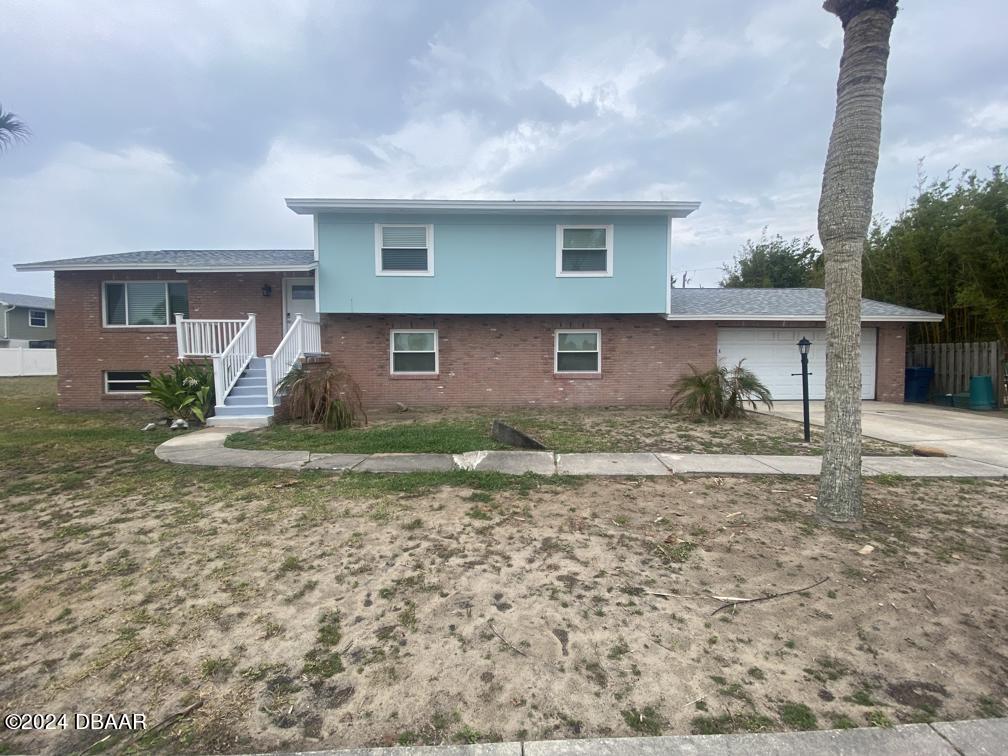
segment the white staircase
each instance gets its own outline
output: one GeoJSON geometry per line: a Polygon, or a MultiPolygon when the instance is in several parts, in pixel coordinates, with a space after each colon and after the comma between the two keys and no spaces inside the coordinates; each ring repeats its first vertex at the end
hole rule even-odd
{"type": "Polygon", "coordinates": [[[275,412],[267,390],[266,359],[261,357],[253,357],[225,398],[223,405],[218,404],[208,424],[213,425],[239,424],[244,425],[266,425],[275,412]]]}

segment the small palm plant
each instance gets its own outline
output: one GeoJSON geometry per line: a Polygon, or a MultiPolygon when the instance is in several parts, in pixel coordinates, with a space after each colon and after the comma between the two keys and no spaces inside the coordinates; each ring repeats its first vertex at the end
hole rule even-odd
{"type": "Polygon", "coordinates": [[[358,385],[345,370],[329,367],[308,369],[296,365],[278,385],[279,392],[283,397],[282,411],[287,417],[308,424],[317,424],[328,430],[338,430],[351,427],[359,420],[367,421],[362,402],[362,393],[358,385]]]}
{"type": "Polygon", "coordinates": [[[684,412],[692,417],[727,418],[740,418],[745,416],[747,404],[755,411],[759,402],[769,409],[773,406],[770,391],[753,372],[743,367],[742,360],[732,369],[720,364],[706,371],[699,371],[690,363],[691,374],[683,376],[674,384],[674,393],[670,401],[670,407],[684,412]]]}
{"type": "Polygon", "coordinates": [[[180,362],[172,366],[168,371],[149,379],[149,394],[143,398],[161,407],[173,418],[188,420],[195,419],[204,424],[214,406],[215,398],[212,368],[206,364],[180,362]]]}

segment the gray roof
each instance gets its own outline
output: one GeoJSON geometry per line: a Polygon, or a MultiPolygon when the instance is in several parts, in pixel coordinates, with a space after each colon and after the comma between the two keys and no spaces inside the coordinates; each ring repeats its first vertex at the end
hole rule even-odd
{"type": "Polygon", "coordinates": [[[0,304],[29,308],[55,310],[55,300],[52,298],[21,294],[0,292],[0,304]]]}
{"type": "MultiPolygon", "coordinates": [[[[771,288],[672,288],[670,320],[825,320],[825,291],[818,288],[775,289],[771,288]]],[[[893,321],[941,321],[943,315],[862,298],[862,321],[888,320],[893,321]]]]}
{"type": "Polygon", "coordinates": [[[40,270],[133,269],[216,270],[306,270],[314,265],[314,251],[309,249],[251,250],[223,249],[203,249],[199,250],[151,250],[99,255],[19,264],[14,267],[20,271],[40,270]]]}

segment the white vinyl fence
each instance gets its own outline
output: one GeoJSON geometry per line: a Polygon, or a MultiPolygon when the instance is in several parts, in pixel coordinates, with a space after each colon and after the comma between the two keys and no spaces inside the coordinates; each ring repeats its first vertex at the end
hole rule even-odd
{"type": "Polygon", "coordinates": [[[57,375],[56,349],[32,349],[19,347],[0,349],[0,377],[17,376],[57,375]]]}

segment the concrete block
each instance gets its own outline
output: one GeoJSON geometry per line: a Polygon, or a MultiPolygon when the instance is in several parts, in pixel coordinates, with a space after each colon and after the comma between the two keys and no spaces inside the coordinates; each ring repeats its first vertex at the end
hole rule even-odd
{"type": "Polygon", "coordinates": [[[1005,753],[1008,749],[1008,718],[932,723],[932,727],[954,745],[963,756],[993,756],[1005,753]]]}
{"type": "Polygon", "coordinates": [[[778,471],[755,458],[743,455],[709,454],[681,454],[657,453],[656,455],[673,473],[694,474],[767,474],[776,475],[778,471]]]}
{"type": "Polygon", "coordinates": [[[580,475],[649,476],[670,475],[667,467],[652,453],[591,453],[583,454],[575,453],[573,454],[557,454],[557,472],[561,474],[580,475]]]}
{"type": "Polygon", "coordinates": [[[355,472],[400,473],[433,471],[449,471],[456,468],[451,454],[420,454],[398,453],[383,453],[371,455],[354,468],[355,472]]]}
{"type": "Polygon", "coordinates": [[[367,458],[367,455],[361,454],[317,453],[312,452],[308,461],[303,467],[303,469],[310,469],[340,471],[345,471],[353,468],[367,458]]]}
{"type": "Polygon", "coordinates": [[[493,471],[511,474],[523,474],[529,472],[545,475],[554,475],[556,471],[556,464],[553,452],[547,451],[488,451],[480,453],[486,455],[478,461],[473,469],[481,471],[493,471]]]}

